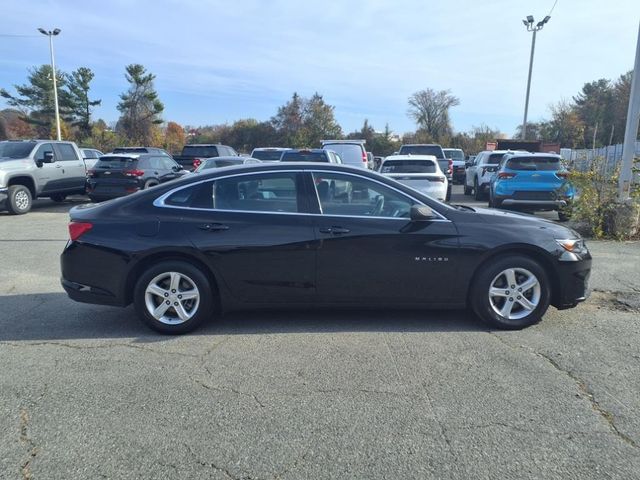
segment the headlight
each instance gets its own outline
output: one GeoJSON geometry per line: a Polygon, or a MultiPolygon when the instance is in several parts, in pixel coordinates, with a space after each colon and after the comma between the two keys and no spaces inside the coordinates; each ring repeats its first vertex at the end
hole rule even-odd
{"type": "Polygon", "coordinates": [[[585,243],[583,239],[556,239],[556,241],[562,248],[568,252],[578,254],[582,254],[587,253],[587,248],[585,243]]]}

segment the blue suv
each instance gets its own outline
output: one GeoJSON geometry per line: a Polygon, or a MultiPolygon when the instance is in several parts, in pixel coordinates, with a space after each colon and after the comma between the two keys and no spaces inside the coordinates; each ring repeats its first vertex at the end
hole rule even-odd
{"type": "Polygon", "coordinates": [[[504,156],[490,181],[489,196],[489,207],[499,208],[504,207],[515,207],[527,210],[556,210],[560,221],[567,221],[570,217],[572,204],[575,194],[575,189],[568,180],[568,173],[562,165],[560,155],[542,153],[515,153],[504,156]]]}

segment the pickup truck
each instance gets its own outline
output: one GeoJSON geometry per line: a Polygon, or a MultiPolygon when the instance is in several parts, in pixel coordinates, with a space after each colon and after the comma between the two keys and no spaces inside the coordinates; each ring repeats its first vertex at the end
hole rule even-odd
{"type": "Polygon", "coordinates": [[[448,181],[448,187],[446,197],[446,201],[449,201],[451,197],[451,190],[453,183],[453,163],[452,159],[446,157],[441,145],[437,144],[403,144],[400,148],[398,155],[430,155],[435,156],[442,172],[444,173],[448,181]]]}
{"type": "Polygon", "coordinates": [[[238,153],[231,147],[219,144],[192,144],[184,146],[180,155],[173,157],[176,162],[181,165],[183,169],[191,171],[195,170],[205,159],[214,157],[227,156],[238,156],[238,153]]]}
{"type": "Polygon", "coordinates": [[[0,206],[4,206],[11,214],[25,214],[31,209],[33,200],[39,197],[48,197],[57,202],[62,202],[68,195],[85,193],[86,181],[86,166],[82,154],[74,142],[46,140],[0,141],[0,206]]]}

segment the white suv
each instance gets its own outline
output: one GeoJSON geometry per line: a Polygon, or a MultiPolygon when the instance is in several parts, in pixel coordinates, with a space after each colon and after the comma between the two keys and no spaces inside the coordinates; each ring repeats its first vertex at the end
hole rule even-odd
{"type": "Polygon", "coordinates": [[[469,195],[474,194],[476,200],[483,200],[487,195],[491,179],[499,164],[505,154],[515,152],[508,150],[497,150],[493,151],[485,151],[481,152],[475,157],[473,161],[468,164],[465,171],[464,194],[469,195]]]}
{"type": "Polygon", "coordinates": [[[380,167],[380,173],[390,177],[420,192],[440,201],[446,201],[448,186],[448,181],[446,176],[442,171],[436,157],[432,155],[394,155],[385,158],[380,167]]]}

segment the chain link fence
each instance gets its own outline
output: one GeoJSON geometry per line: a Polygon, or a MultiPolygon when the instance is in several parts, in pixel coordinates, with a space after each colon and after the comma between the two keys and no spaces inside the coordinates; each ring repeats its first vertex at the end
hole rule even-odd
{"type": "MultiPolygon", "coordinates": [[[[607,173],[613,173],[622,160],[623,144],[617,144],[593,149],[570,149],[564,148],[560,149],[560,155],[572,169],[579,171],[586,171],[590,170],[595,159],[600,158],[605,159],[602,166],[607,173]]],[[[640,157],[640,141],[635,141],[634,157],[640,157]]],[[[636,182],[638,180],[636,175],[636,182]]]]}

